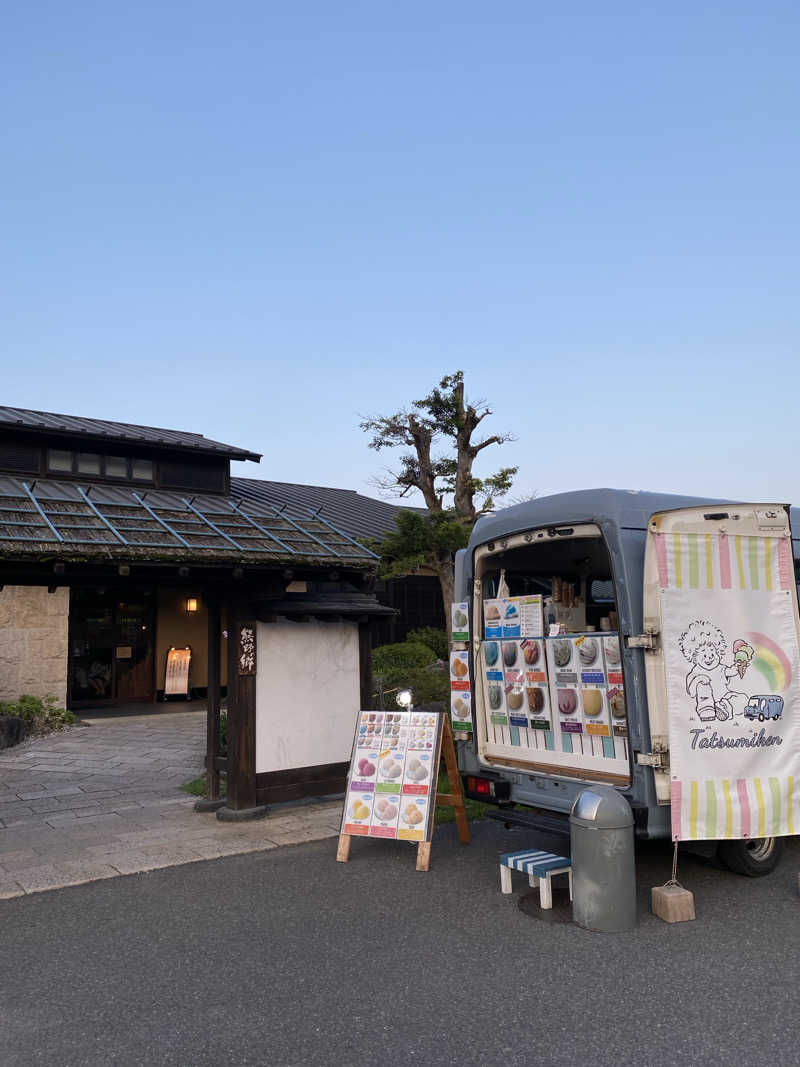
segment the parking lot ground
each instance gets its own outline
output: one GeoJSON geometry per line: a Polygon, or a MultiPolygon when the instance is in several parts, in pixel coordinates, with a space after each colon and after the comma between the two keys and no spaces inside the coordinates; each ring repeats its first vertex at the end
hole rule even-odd
{"type": "Polygon", "coordinates": [[[765,879],[745,879],[686,855],[678,875],[695,894],[697,921],[669,926],[649,914],[649,890],[670,874],[671,848],[667,841],[638,848],[639,924],[630,934],[602,935],[529,917],[517,907],[525,879],[510,898],[499,893],[498,853],[536,843],[529,833],[486,821],[473,824],[473,843],[459,846],[453,825],[436,831],[430,873],[415,872],[414,850],[403,843],[355,840],[349,864],[336,864],[334,839],[158,870],[0,902],[4,979],[0,1060],[7,1067],[35,1064],[304,1064],[574,1065],[795,1064],[800,900],[797,894],[800,842],[792,839],[780,869],[765,879]]]}

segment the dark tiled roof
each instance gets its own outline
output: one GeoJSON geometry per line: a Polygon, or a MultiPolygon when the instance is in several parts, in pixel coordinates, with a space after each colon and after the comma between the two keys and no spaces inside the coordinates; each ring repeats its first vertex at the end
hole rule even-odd
{"type": "Polygon", "coordinates": [[[108,486],[37,480],[32,484],[16,478],[0,476],[0,556],[41,556],[69,558],[101,555],[106,558],[229,560],[250,563],[304,563],[372,567],[378,558],[324,517],[315,517],[305,508],[288,507],[280,512],[269,504],[215,495],[193,495],[159,491],[144,492],[108,486]]]}
{"type": "Polygon", "coordinates": [[[85,441],[98,439],[208,454],[238,460],[260,460],[261,455],[248,450],[209,439],[200,434],[175,430],[17,408],[0,406],[0,429],[4,428],[27,431],[36,431],[85,441]]]}
{"type": "MultiPolygon", "coordinates": [[[[267,504],[280,508],[285,505],[315,512],[320,509],[319,515],[355,538],[381,538],[395,529],[395,518],[400,506],[365,496],[353,490],[253,479],[233,477],[231,481],[231,491],[246,500],[267,504]]],[[[404,509],[425,513],[425,509],[404,509]]]]}

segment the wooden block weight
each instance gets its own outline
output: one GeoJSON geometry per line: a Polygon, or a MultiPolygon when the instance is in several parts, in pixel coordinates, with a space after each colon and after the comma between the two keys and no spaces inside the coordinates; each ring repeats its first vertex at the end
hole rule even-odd
{"type": "Polygon", "coordinates": [[[651,910],[656,916],[669,923],[688,921],[696,919],[693,893],[677,885],[662,885],[651,889],[651,910]]]}

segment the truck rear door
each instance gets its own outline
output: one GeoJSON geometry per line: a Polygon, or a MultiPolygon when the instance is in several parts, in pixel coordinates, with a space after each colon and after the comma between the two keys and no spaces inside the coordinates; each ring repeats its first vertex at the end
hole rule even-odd
{"type": "Polygon", "coordinates": [[[672,804],[672,830],[674,839],[742,838],[793,834],[800,823],[794,784],[800,772],[800,702],[797,695],[800,666],[800,634],[789,514],[787,506],[742,504],[681,509],[652,515],[648,526],[644,579],[645,646],[651,645],[645,655],[649,718],[654,762],[659,801],[672,804]]]}

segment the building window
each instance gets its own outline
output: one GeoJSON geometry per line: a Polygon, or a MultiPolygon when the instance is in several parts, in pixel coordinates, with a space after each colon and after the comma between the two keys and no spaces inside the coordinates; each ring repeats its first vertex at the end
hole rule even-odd
{"type": "Polygon", "coordinates": [[[82,453],[78,453],[77,458],[77,469],[78,473],[92,475],[99,475],[102,473],[101,468],[101,456],[97,454],[82,453]]]}
{"type": "Polygon", "coordinates": [[[153,482],[153,463],[149,460],[133,459],[131,463],[131,472],[133,480],[153,482]]]}
{"type": "Polygon", "coordinates": [[[152,484],[154,480],[154,465],[151,460],[139,459],[130,459],[126,457],[108,456],[92,453],[74,452],[50,449],[47,453],[47,468],[51,474],[77,474],[92,478],[97,477],[120,480],[133,480],[152,484]]]}
{"type": "Polygon", "coordinates": [[[48,459],[48,470],[58,472],[67,472],[71,473],[73,468],[73,453],[68,451],[48,450],[47,461],[48,459]]]}
{"type": "Polygon", "coordinates": [[[128,460],[124,457],[119,457],[107,456],[105,459],[105,477],[128,479],[128,460]]]}
{"type": "Polygon", "coordinates": [[[40,446],[3,440],[0,444],[0,470],[16,473],[29,474],[39,474],[41,469],[41,450],[40,446]]]}
{"type": "Polygon", "coordinates": [[[159,483],[162,488],[195,490],[202,491],[223,492],[226,487],[226,467],[224,463],[206,463],[202,464],[165,460],[161,460],[159,467],[159,483]]]}

